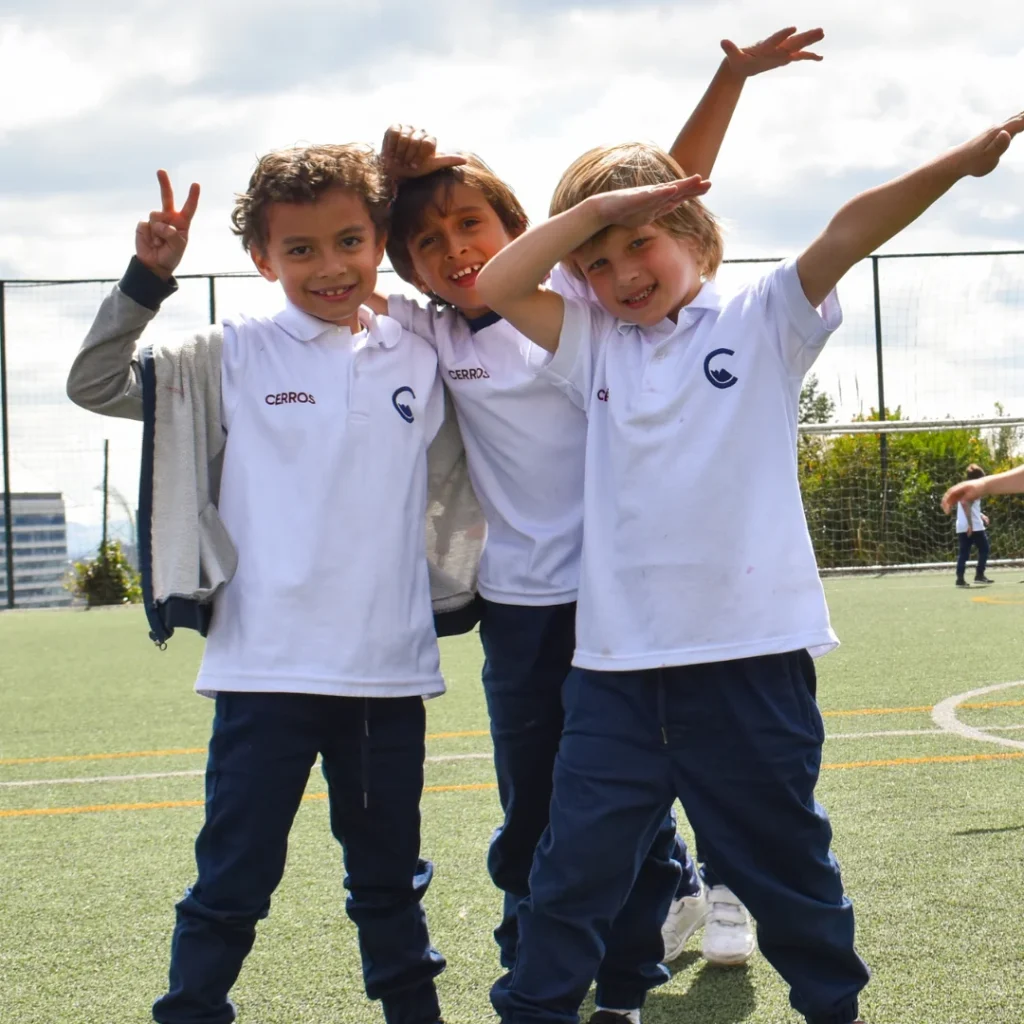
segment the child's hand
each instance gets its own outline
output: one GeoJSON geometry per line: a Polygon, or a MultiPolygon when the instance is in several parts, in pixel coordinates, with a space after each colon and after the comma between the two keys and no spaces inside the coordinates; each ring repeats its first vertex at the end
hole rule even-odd
{"type": "Polygon", "coordinates": [[[987,175],[997,166],[1001,157],[1007,150],[1013,138],[1024,129],[1024,111],[1000,125],[994,126],[956,149],[962,161],[963,174],[980,177],[987,175]]]}
{"type": "Polygon", "coordinates": [[[611,191],[594,196],[593,201],[601,220],[607,225],[619,225],[627,227],[636,227],[650,223],[669,213],[686,200],[706,194],[712,183],[698,175],[692,175],[686,178],[663,184],[611,191]]]}
{"type": "Polygon", "coordinates": [[[416,129],[411,126],[394,124],[385,133],[381,147],[381,161],[386,175],[396,180],[423,176],[447,167],[464,165],[467,158],[457,155],[436,154],[436,139],[421,129],[416,129]]]}
{"type": "Polygon", "coordinates": [[[736,74],[744,78],[783,66],[795,61],[822,61],[822,56],[807,50],[806,47],[820,42],[824,36],[823,29],[817,28],[797,34],[796,27],[787,27],[748,47],[740,48],[729,40],[722,40],[721,45],[730,68],[736,74]]]}
{"type": "Polygon", "coordinates": [[[948,489],[941,500],[941,507],[946,514],[950,514],[961,502],[972,502],[984,496],[983,490],[979,485],[979,481],[972,480],[963,482],[948,489]]]}
{"type": "Polygon", "coordinates": [[[981,518],[986,528],[989,526],[990,521],[988,515],[982,514],[981,518]]]}
{"type": "Polygon", "coordinates": [[[159,170],[157,175],[160,186],[162,209],[151,213],[148,220],[139,222],[136,231],[136,255],[141,262],[157,275],[165,280],[169,279],[182,258],[187,244],[189,228],[197,207],[201,187],[194,182],[190,188],[188,197],[180,212],[175,209],[173,192],[167,171],[159,170]]]}

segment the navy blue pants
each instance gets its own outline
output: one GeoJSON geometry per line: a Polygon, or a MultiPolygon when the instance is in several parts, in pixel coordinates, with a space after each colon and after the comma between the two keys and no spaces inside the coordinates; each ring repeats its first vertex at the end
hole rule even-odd
{"type": "Polygon", "coordinates": [[[168,993],[154,1004],[153,1017],[163,1024],[229,1024],[235,1017],[228,995],[255,940],[256,922],[269,913],[270,899],[284,872],[288,835],[318,753],[328,787],[331,830],[343,848],[348,915],[357,926],[366,992],[371,999],[381,1000],[387,1024],[436,1024],[440,1016],[433,979],[446,964],[430,942],[421,901],[432,877],[432,866],[419,858],[421,797],[425,748],[425,711],[421,698],[371,699],[276,693],[222,693],[218,695],[206,772],[206,819],[195,844],[198,879],[176,908],[168,993]]]}
{"type": "MultiPolygon", "coordinates": [[[[510,970],[515,963],[518,940],[518,904],[529,894],[529,876],[538,842],[548,826],[554,767],[564,722],[562,688],[569,673],[575,645],[575,603],[552,606],[515,606],[483,601],[480,634],[485,657],[483,681],[490,719],[497,781],[504,820],[493,836],[488,855],[488,869],[494,883],[504,894],[503,918],[495,932],[503,967],[510,970]]],[[[616,927],[603,965],[597,973],[597,1004],[622,1009],[640,1007],[646,990],[669,977],[659,963],[663,955],[659,930],[668,908],[656,886],[672,882],[678,894],[690,894],[700,889],[695,868],[681,839],[677,835],[674,817],[668,813],[656,833],[638,887],[638,900],[657,899],[661,917],[651,924],[651,910],[636,916],[631,906],[616,927]]]]}
{"type": "Polygon", "coordinates": [[[963,578],[972,545],[977,545],[978,553],[975,574],[976,579],[984,576],[990,549],[987,531],[981,530],[969,534],[965,531],[957,533],[958,541],[958,558],[956,572],[958,578],[963,578]]]}
{"type": "MultiPolygon", "coordinates": [[[[830,852],[831,830],[826,814],[814,799],[825,730],[813,694],[815,668],[804,651],[728,662],[625,673],[574,670],[565,684],[565,728],[556,764],[550,825],[539,846],[530,880],[530,896],[519,906],[519,951],[514,971],[494,985],[491,999],[504,1024],[535,1022],[577,1024],[579,1009],[608,945],[613,920],[638,900],[633,886],[668,808],[678,796],[718,875],[757,919],[760,950],[790,985],[792,1005],[812,1024],[848,1024],[857,1018],[858,995],[870,975],[855,951],[853,910],[843,891],[838,865],[830,852]]],[[[666,895],[648,902],[648,912],[666,903],[666,895]]]]}

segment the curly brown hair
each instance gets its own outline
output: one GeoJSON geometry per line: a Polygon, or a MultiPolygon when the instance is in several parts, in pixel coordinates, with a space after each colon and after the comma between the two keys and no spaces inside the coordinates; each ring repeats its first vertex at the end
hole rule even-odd
{"type": "Polygon", "coordinates": [[[268,209],[272,203],[313,203],[332,188],[347,188],[362,198],[379,237],[388,227],[391,192],[373,147],[361,144],[326,144],[271,151],[259,159],[244,193],[237,194],[231,218],[233,232],[240,237],[244,250],[265,250],[268,240],[268,209]]]}
{"type": "Polygon", "coordinates": [[[414,284],[415,272],[409,250],[409,242],[422,228],[426,212],[432,206],[448,207],[455,184],[463,184],[479,191],[512,237],[522,234],[528,225],[527,216],[511,187],[503,181],[474,153],[462,153],[468,162],[463,165],[441,169],[423,177],[404,180],[398,189],[393,207],[390,233],[387,244],[387,253],[393,269],[406,281],[414,284]]]}

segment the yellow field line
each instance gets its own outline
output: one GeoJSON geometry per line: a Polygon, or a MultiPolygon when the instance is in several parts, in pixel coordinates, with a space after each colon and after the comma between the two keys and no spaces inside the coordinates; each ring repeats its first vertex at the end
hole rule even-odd
{"type": "MultiPolygon", "coordinates": [[[[37,817],[119,811],[131,811],[202,807],[204,802],[200,800],[170,801],[146,803],[129,803],[14,810],[0,810],[0,818],[37,817]]],[[[866,768],[882,768],[932,764],[954,764],[1011,760],[1024,758],[1024,751],[987,754],[937,756],[822,764],[822,770],[844,770],[866,768]]],[[[492,790],[496,788],[496,783],[468,784],[424,787],[423,793],[441,793],[492,790]]],[[[317,801],[326,799],[327,793],[305,794],[303,801],[317,801]]]]}
{"type": "Polygon", "coordinates": [[[849,769],[873,767],[892,767],[923,764],[953,764],[1000,760],[1007,760],[1024,758],[1024,752],[1014,752],[1010,753],[934,756],[926,757],[823,764],[821,769],[849,769]]]}
{"type": "MultiPolygon", "coordinates": [[[[0,759],[0,766],[9,766],[48,763],[60,763],[82,761],[96,761],[120,759],[161,757],[170,756],[195,755],[206,753],[206,747],[201,748],[184,748],[157,750],[91,754],[43,756],[39,757],[0,759]]],[[[426,735],[426,740],[489,736],[487,729],[458,732],[446,732],[426,735]]]]}
{"type": "MultiPolygon", "coordinates": [[[[23,758],[0,758],[0,766],[12,766],[49,763],[61,763],[193,755],[206,754],[206,747],[107,753],[47,756],[23,758]]],[[[934,707],[921,705],[895,708],[872,708],[845,710],[827,710],[822,712],[823,717],[847,717],[876,716],[913,713],[930,713],[934,707]]],[[[965,709],[989,709],[1015,707],[1024,707],[1024,700],[1012,701],[971,702],[958,705],[965,709]]],[[[426,735],[427,740],[482,737],[490,735],[488,730],[469,730],[467,731],[443,732],[426,735]]]]}
{"type": "MultiPolygon", "coordinates": [[[[119,811],[130,811],[202,807],[205,802],[201,800],[187,800],[138,803],[125,803],[33,809],[7,810],[0,810],[0,818],[35,817],[119,811]]],[[[496,789],[496,783],[468,784],[424,787],[423,793],[463,792],[496,789]]],[[[304,795],[303,802],[326,800],[326,792],[304,795]]]]}

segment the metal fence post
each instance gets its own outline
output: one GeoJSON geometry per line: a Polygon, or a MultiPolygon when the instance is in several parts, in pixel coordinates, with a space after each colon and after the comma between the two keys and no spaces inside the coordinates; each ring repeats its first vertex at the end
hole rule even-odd
{"type": "MultiPolygon", "coordinates": [[[[879,277],[879,256],[872,255],[872,273],[878,398],[878,420],[885,423],[887,417],[885,401],[883,347],[879,277]]],[[[881,485],[881,540],[883,548],[883,560],[885,559],[884,552],[887,542],[887,515],[888,495],[887,491],[888,441],[887,435],[883,432],[879,434],[880,473],[881,485]]]]}
{"type": "Polygon", "coordinates": [[[8,608],[15,608],[15,598],[12,501],[10,479],[7,376],[5,308],[5,282],[0,281],[0,432],[2,436],[3,492],[5,558],[6,570],[6,604],[8,608]]]}
{"type": "Polygon", "coordinates": [[[217,323],[216,286],[216,275],[211,274],[208,278],[208,296],[209,322],[212,326],[217,323]]]}

